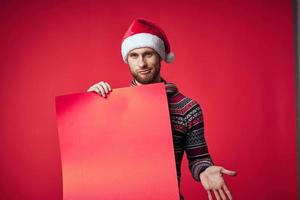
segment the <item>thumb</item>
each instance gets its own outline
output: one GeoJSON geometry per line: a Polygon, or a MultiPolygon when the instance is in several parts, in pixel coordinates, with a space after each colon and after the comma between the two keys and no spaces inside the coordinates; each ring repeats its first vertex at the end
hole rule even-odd
{"type": "Polygon", "coordinates": [[[226,174],[230,176],[234,176],[238,173],[236,171],[226,170],[228,169],[222,168],[221,169],[221,173],[226,174]]]}

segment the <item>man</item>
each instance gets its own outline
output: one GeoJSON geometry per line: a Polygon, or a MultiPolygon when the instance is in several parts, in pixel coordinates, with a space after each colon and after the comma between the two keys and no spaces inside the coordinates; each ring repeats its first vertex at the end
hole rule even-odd
{"type": "MultiPolygon", "coordinates": [[[[236,172],[227,170],[219,166],[214,166],[210,156],[208,150],[204,136],[204,128],[202,111],[198,103],[179,92],[175,84],[169,83],[162,78],[160,73],[161,61],[163,60],[170,64],[174,59],[174,55],[170,50],[170,45],[166,36],[162,29],[152,22],[144,19],[135,19],[132,23],[123,38],[121,50],[123,59],[128,66],[133,78],[130,86],[135,86],[154,83],[164,82],[166,89],[168,100],[176,162],[176,166],[178,183],[180,187],[181,167],[182,158],[185,150],[189,163],[189,168],[193,177],[196,181],[201,182],[203,186],[207,191],[209,200],[212,200],[212,191],[217,200],[233,199],[221,175],[226,174],[232,176],[236,175],[236,172]]],[[[88,89],[88,91],[94,91],[106,98],[112,90],[111,86],[106,82],[101,81],[88,89]]],[[[181,193],[179,198],[183,200],[181,193]]]]}

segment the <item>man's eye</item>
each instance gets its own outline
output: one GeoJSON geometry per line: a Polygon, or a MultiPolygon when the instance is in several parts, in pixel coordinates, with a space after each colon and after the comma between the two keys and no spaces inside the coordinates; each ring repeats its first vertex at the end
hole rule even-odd
{"type": "Polygon", "coordinates": [[[148,53],[145,54],[147,55],[145,56],[150,57],[154,54],[150,52],[148,53]]]}
{"type": "Polygon", "coordinates": [[[136,58],[137,56],[137,54],[130,54],[131,59],[132,58],[136,58]]]}

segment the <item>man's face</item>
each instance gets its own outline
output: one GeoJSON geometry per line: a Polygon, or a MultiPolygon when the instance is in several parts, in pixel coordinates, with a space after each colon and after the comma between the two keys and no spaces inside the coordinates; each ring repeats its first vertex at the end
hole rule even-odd
{"type": "Polygon", "coordinates": [[[156,51],[151,48],[145,47],[141,48],[139,48],[131,50],[128,55],[127,59],[130,71],[135,80],[142,84],[146,84],[155,82],[160,81],[160,65],[161,59],[159,55],[156,51]]]}

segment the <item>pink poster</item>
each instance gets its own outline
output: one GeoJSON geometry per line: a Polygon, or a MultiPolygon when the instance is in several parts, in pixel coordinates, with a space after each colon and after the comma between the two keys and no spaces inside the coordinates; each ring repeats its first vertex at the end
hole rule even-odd
{"type": "Polygon", "coordinates": [[[56,97],[56,103],[58,130],[60,143],[63,175],[63,190],[64,200],[167,200],[179,200],[173,144],[166,92],[162,83],[143,86],[114,89],[105,99],[94,92],[74,94],[56,97]]]}

